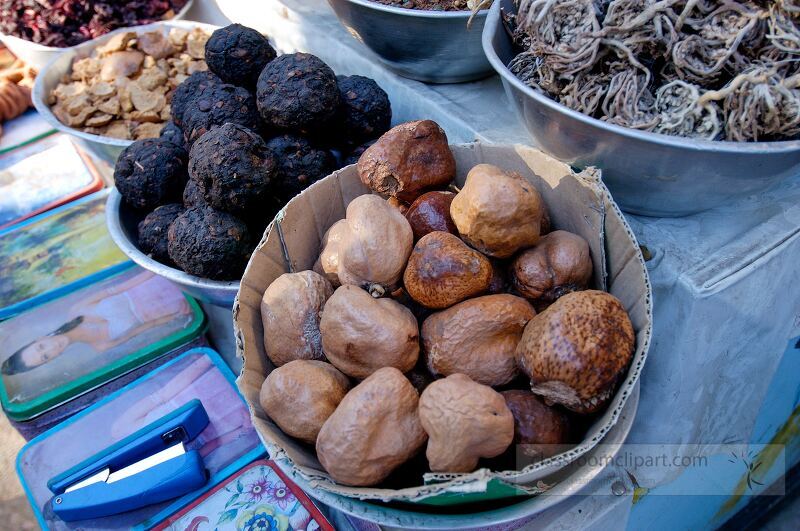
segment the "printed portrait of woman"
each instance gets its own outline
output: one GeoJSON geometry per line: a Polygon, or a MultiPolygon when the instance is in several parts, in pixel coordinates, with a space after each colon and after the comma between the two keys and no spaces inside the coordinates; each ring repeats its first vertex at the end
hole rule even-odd
{"type": "Polygon", "coordinates": [[[193,320],[193,311],[184,295],[170,282],[137,267],[122,274],[30,311],[0,325],[0,348],[8,354],[0,365],[0,370],[8,386],[15,376],[25,375],[24,385],[17,389],[18,399],[35,391],[42,392],[64,382],[65,377],[74,379],[103,367],[186,328],[193,320]]]}

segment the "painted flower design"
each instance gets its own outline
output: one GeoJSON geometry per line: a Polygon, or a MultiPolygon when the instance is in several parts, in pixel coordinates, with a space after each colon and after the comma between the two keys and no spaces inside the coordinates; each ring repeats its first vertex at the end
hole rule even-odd
{"type": "Polygon", "coordinates": [[[288,520],[286,516],[277,514],[273,508],[265,505],[260,505],[251,510],[242,512],[236,522],[236,528],[240,531],[286,531],[288,528],[288,520]]]}
{"type": "Polygon", "coordinates": [[[284,511],[296,502],[296,499],[294,495],[281,480],[274,482],[266,482],[266,500],[275,505],[284,511]]]}
{"type": "Polygon", "coordinates": [[[270,483],[263,477],[257,479],[245,487],[244,493],[249,499],[252,502],[261,501],[267,494],[270,483]]]}

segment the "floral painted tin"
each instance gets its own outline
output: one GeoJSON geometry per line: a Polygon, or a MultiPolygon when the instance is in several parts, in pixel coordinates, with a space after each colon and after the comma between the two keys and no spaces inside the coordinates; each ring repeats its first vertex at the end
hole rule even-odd
{"type": "Polygon", "coordinates": [[[283,474],[270,460],[260,460],[248,465],[155,527],[155,531],[200,531],[204,529],[223,531],[255,531],[259,530],[282,531],[335,531],[333,527],[305,493],[283,474]]]}

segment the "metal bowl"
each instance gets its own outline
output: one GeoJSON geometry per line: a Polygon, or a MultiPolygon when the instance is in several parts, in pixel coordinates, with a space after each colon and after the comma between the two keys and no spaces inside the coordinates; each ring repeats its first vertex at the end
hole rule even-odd
{"type": "Polygon", "coordinates": [[[409,9],[387,6],[368,0],[328,0],[340,21],[353,36],[374,52],[386,67],[401,76],[429,83],[457,83],[480,79],[493,74],[492,69],[481,48],[481,37],[488,10],[482,10],[474,18],[470,27],[466,25],[472,13],[465,11],[433,11],[409,9]]]}
{"type": "MultiPolygon", "coordinates": [[[[0,41],[17,57],[21,59],[38,71],[42,71],[48,63],[61,53],[84,45],[85,43],[70,47],[61,48],[57,47],[47,46],[37,43],[9,35],[0,34],[0,41]]],[[[183,19],[192,6],[194,0],[188,0],[187,4],[173,17],[166,21],[171,21],[183,19]]]]}
{"type": "Polygon", "coordinates": [[[690,139],[634,130],[606,123],[565,107],[525,85],[506,67],[515,53],[501,18],[501,8],[507,12],[516,12],[512,0],[497,0],[490,10],[483,34],[483,47],[489,61],[501,77],[506,93],[532,137],[536,146],[563,161],[579,167],[594,166],[601,168],[604,180],[616,200],[627,213],[669,217],[686,215],[706,210],[764,190],[786,178],[800,173],[800,141],[760,142],[721,142],[690,139]]]}
{"type": "Polygon", "coordinates": [[[35,107],[45,121],[57,130],[84,140],[89,148],[101,158],[113,165],[121,151],[133,141],[86,133],[61,123],[51,110],[47,102],[49,94],[59,83],[64,75],[69,74],[74,59],[89,56],[95,48],[105,43],[115,35],[119,33],[132,31],[138,34],[162,29],[175,27],[190,30],[198,27],[210,32],[217,30],[217,26],[188,21],[174,20],[169,20],[146,25],[119,29],[97,38],[70,48],[60,49],[60,53],[43,68],[37,76],[32,93],[32,100],[35,107]]]}
{"type": "Polygon", "coordinates": [[[143,268],[148,270],[175,283],[179,288],[191,296],[199,300],[213,305],[231,309],[240,285],[240,281],[215,281],[194,276],[175,268],[163,264],[154,260],[140,251],[136,245],[138,224],[144,217],[142,213],[133,209],[122,201],[122,197],[114,187],[110,192],[106,207],[106,218],[108,229],[113,240],[122,251],[134,262],[143,268]]]}

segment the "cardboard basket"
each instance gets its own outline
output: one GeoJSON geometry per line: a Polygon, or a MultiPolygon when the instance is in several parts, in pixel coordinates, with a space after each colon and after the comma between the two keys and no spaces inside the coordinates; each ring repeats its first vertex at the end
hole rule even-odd
{"type": "Polygon", "coordinates": [[[238,354],[244,358],[244,368],[236,383],[252,411],[254,424],[272,458],[289,464],[288,469],[308,481],[311,486],[344,496],[361,499],[449,504],[540,492],[537,481],[559,470],[597,445],[615,423],[642,370],[651,338],[651,289],[643,257],[631,230],[600,179],[599,171],[591,168],[577,174],[568,166],[531,147],[473,144],[451,146],[457,165],[456,183],[462,186],[469,170],[478,163],[489,163],[521,174],[537,188],[546,202],[554,228],[579,234],[589,242],[594,266],[594,286],[609,292],[621,300],[631,318],[636,335],[636,350],[626,377],[606,410],[589,428],[583,440],[566,452],[519,470],[493,471],[482,469],[466,474],[426,474],[424,485],[400,489],[350,487],[335,483],[324,471],[312,451],[282,432],[268,417],[259,405],[259,391],[266,375],[274,368],[265,353],[260,308],[261,298],[267,287],[281,274],[311,269],[319,254],[323,235],[332,224],[345,216],[346,205],[355,197],[371,192],[361,183],[354,165],[342,169],[313,185],[289,202],[266,231],[245,272],[233,312],[238,354]]]}

